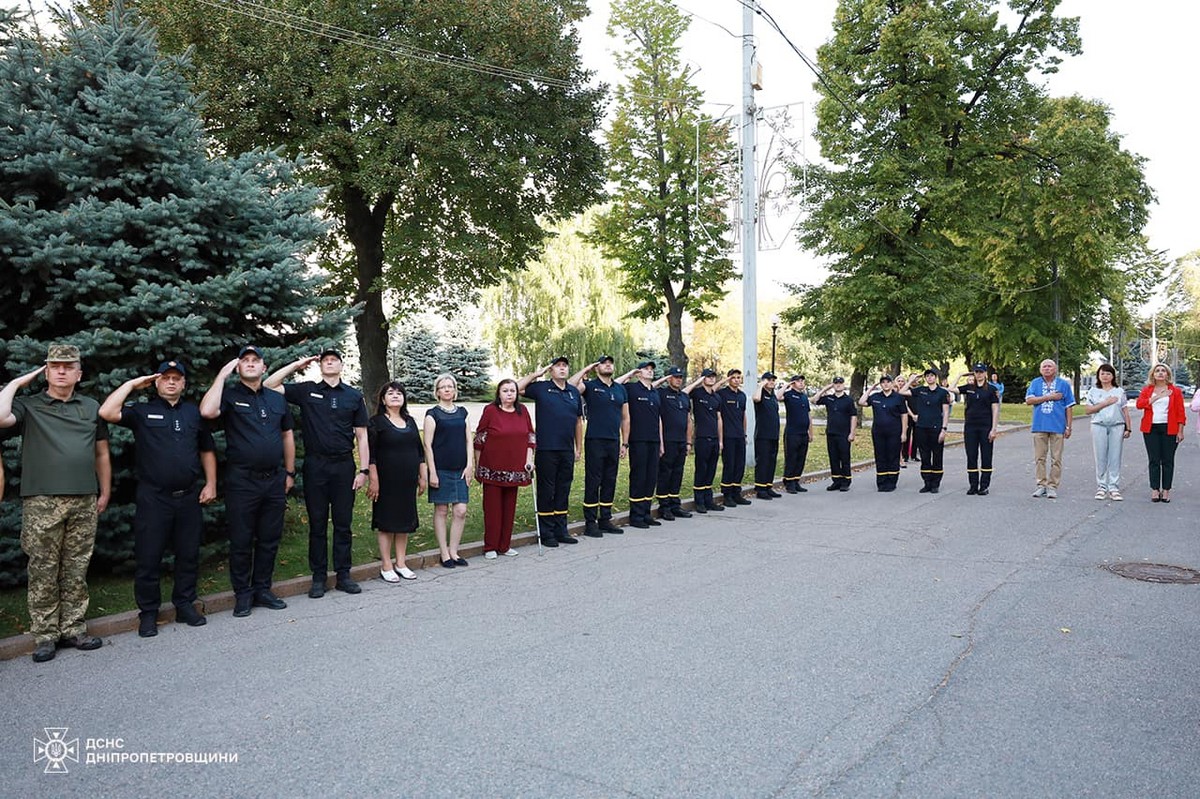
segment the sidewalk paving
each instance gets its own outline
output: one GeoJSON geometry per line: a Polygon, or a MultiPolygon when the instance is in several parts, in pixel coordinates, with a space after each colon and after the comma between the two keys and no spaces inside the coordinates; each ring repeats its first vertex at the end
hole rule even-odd
{"type": "Polygon", "coordinates": [[[1060,500],[1034,500],[1029,434],[1014,432],[999,439],[992,495],[967,497],[962,450],[949,448],[942,494],[920,495],[917,470],[904,470],[897,493],[877,494],[869,471],[857,476],[851,493],[808,493],[547,551],[525,547],[519,559],[473,560],[469,569],[425,569],[415,583],[394,586],[371,580],[362,594],[293,599],[286,611],[256,610],[248,620],[217,612],[204,629],[167,625],[154,640],[116,634],[94,653],[67,651],[39,666],[24,658],[0,663],[9,719],[0,741],[6,795],[128,797],[179,791],[191,796],[303,796],[339,792],[409,796],[1073,796],[1194,796],[1200,659],[1195,657],[1200,585],[1166,585],[1123,579],[1101,568],[1117,561],[1200,567],[1194,522],[1200,451],[1191,439],[1180,450],[1173,503],[1148,503],[1143,446],[1136,436],[1127,443],[1123,503],[1095,501],[1089,431],[1080,428],[1068,444],[1060,500]],[[234,753],[236,764],[86,763],[88,753],[234,753]],[[78,738],[78,762],[62,760],[66,774],[47,774],[30,741],[48,741],[51,728],[66,742],[78,738]],[[88,738],[120,743],[120,750],[86,750],[88,738]]]}

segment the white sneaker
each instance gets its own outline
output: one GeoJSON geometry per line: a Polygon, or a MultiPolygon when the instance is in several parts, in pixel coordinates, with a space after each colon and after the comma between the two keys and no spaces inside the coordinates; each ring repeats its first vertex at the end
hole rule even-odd
{"type": "Polygon", "coordinates": [[[1112,490],[1109,494],[1110,499],[1114,501],[1123,501],[1123,497],[1118,490],[1112,490]]]}
{"type": "Polygon", "coordinates": [[[397,570],[400,577],[406,580],[415,580],[417,576],[414,572],[406,567],[403,567],[397,570]]]}
{"type": "Polygon", "coordinates": [[[1050,487],[1046,489],[1046,497],[1050,499],[1057,499],[1057,491],[1055,487],[1050,487]]]}
{"type": "Polygon", "coordinates": [[[492,560],[497,558],[497,554],[495,550],[489,551],[485,553],[484,557],[488,560],[492,560]]]}
{"type": "Polygon", "coordinates": [[[1103,489],[1098,489],[1096,493],[1094,498],[1097,500],[1105,500],[1108,496],[1106,491],[1103,489]]]}
{"type": "Polygon", "coordinates": [[[507,557],[516,557],[520,554],[515,550],[510,548],[502,553],[501,554],[507,557]]]}
{"type": "Polygon", "coordinates": [[[381,570],[380,576],[385,582],[392,583],[398,583],[400,580],[395,570],[381,570]]]}
{"type": "Polygon", "coordinates": [[[1037,498],[1041,498],[1047,496],[1047,489],[1043,486],[1039,486],[1032,492],[1032,497],[1037,498]]]}

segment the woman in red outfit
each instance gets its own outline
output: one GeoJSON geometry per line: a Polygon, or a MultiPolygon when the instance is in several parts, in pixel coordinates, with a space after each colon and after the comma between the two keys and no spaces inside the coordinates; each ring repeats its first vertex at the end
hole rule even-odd
{"type": "Polygon", "coordinates": [[[1152,491],[1151,502],[1170,502],[1170,495],[1173,479],[1175,453],[1179,442],[1183,441],[1186,416],[1181,390],[1173,384],[1173,373],[1169,367],[1161,363],[1155,365],[1148,374],[1147,382],[1136,402],[1136,407],[1143,410],[1141,425],[1149,461],[1150,485],[1152,491]]]}
{"type": "Polygon", "coordinates": [[[474,437],[474,447],[477,454],[476,478],[483,487],[484,539],[485,559],[495,559],[499,553],[512,557],[518,554],[511,546],[518,487],[530,485],[534,462],[535,434],[529,412],[517,401],[518,389],[515,380],[505,379],[497,385],[495,401],[485,407],[474,437]]]}

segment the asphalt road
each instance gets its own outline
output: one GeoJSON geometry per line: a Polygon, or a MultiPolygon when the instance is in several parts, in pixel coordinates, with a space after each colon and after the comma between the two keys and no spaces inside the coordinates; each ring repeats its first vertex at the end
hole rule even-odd
{"type": "Polygon", "coordinates": [[[204,628],[165,626],[155,640],[120,634],[95,653],[64,652],[47,665],[23,659],[0,663],[6,721],[0,736],[0,794],[7,796],[314,796],[330,794],[463,797],[795,797],[1192,797],[1200,755],[1200,585],[1166,585],[1124,579],[1102,569],[1103,564],[1144,561],[1200,568],[1196,522],[1200,450],[1194,438],[1182,447],[1173,503],[1148,503],[1144,448],[1136,434],[1125,451],[1125,503],[1095,501],[1089,432],[1085,423],[1068,445],[1061,498],[1033,500],[1030,434],[1018,431],[999,440],[992,495],[967,497],[962,449],[949,449],[943,493],[919,495],[917,469],[903,471],[898,493],[877,494],[870,471],[858,476],[849,494],[809,493],[536,554],[423,572],[416,582],[394,586],[373,580],[359,596],[294,597],[286,611],[256,610],[248,620],[217,613],[204,628]],[[150,753],[236,755],[236,762],[150,762],[150,753]],[[78,762],[62,757],[62,746],[74,740],[78,762]],[[88,764],[89,753],[119,760],[88,764]],[[43,773],[57,762],[67,773],[43,773]]]}

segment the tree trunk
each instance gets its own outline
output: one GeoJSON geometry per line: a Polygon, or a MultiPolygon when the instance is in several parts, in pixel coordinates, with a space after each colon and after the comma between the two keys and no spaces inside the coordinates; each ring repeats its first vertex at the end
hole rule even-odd
{"type": "Polygon", "coordinates": [[[386,220],[392,201],[391,195],[382,196],[372,208],[367,197],[356,186],[343,189],[345,231],[355,251],[357,284],[354,303],[361,305],[362,311],[355,321],[362,371],[362,390],[367,398],[373,398],[380,387],[390,379],[388,359],[388,322],[383,307],[380,282],[383,272],[383,243],[386,220]]]}
{"type": "Polygon", "coordinates": [[[687,373],[688,360],[682,335],[682,322],[683,304],[677,301],[673,302],[668,301],[667,306],[667,313],[668,333],[667,348],[671,361],[671,365],[678,366],[687,373]]]}

